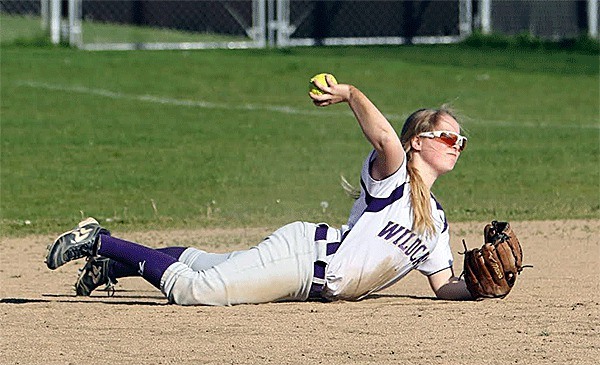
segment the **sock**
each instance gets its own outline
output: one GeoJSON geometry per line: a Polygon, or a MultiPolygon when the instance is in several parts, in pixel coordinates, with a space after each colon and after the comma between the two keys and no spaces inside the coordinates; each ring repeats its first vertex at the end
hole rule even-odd
{"type": "Polygon", "coordinates": [[[177,259],[167,254],[151,248],[135,243],[127,241],[106,235],[101,234],[98,254],[109,258],[131,267],[137,268],[140,275],[151,284],[160,289],[160,283],[163,274],[169,266],[178,261],[177,259]]]}
{"type": "MultiPolygon", "coordinates": [[[[111,259],[108,270],[108,277],[115,280],[119,278],[135,276],[139,276],[138,270],[138,266],[131,266],[115,260],[111,259]]],[[[181,255],[188,247],[167,247],[157,249],[157,251],[164,253],[178,260],[181,255]]]]}

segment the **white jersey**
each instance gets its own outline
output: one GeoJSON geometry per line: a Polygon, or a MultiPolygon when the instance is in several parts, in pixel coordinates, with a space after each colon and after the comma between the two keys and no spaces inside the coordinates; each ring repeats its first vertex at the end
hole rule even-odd
{"type": "Polygon", "coordinates": [[[411,230],[413,223],[412,208],[410,200],[410,187],[406,165],[406,156],[401,167],[394,174],[380,181],[374,180],[370,174],[370,166],[377,155],[374,150],[364,162],[361,174],[361,195],[352,208],[348,223],[350,229],[336,253],[329,259],[325,275],[325,286],[322,293],[324,297],[332,299],[360,299],[371,293],[385,288],[395,283],[415,268],[427,276],[453,266],[453,259],[449,243],[448,225],[442,208],[432,195],[430,200],[435,228],[434,236],[418,235],[411,230]]]}

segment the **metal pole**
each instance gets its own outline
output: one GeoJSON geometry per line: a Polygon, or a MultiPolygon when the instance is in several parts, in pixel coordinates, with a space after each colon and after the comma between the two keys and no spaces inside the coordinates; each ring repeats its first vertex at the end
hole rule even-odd
{"type": "Polygon", "coordinates": [[[598,7],[599,0],[588,0],[588,33],[591,38],[598,38],[598,27],[599,5],[598,7]]]}
{"type": "Polygon", "coordinates": [[[277,41],[277,47],[284,47],[288,45],[289,33],[290,9],[290,4],[289,0],[279,0],[275,3],[277,3],[277,41]]]}
{"type": "Polygon", "coordinates": [[[252,40],[256,46],[261,48],[265,47],[266,43],[266,5],[266,0],[253,0],[252,7],[252,34],[251,36],[252,40]]]}
{"type": "Polygon", "coordinates": [[[61,20],[61,0],[51,0],[50,17],[51,15],[50,27],[51,41],[53,44],[57,44],[60,42],[61,20]]]}
{"type": "Polygon", "coordinates": [[[492,28],[491,27],[491,1],[493,0],[480,0],[480,9],[481,27],[481,31],[483,34],[487,34],[491,33],[492,28]]]}
{"type": "Polygon", "coordinates": [[[275,43],[275,31],[276,27],[275,16],[275,0],[267,0],[267,39],[268,47],[274,47],[275,43]]]}
{"type": "Polygon", "coordinates": [[[41,26],[44,31],[48,31],[49,21],[49,0],[40,0],[40,10],[41,22],[41,26]]]}
{"type": "Polygon", "coordinates": [[[469,36],[472,32],[472,7],[471,0],[460,0],[459,5],[459,35],[464,38],[469,36]]]}
{"type": "Polygon", "coordinates": [[[80,47],[81,43],[81,10],[82,0],[68,0],[69,24],[68,28],[69,36],[69,43],[71,46],[80,47]]]}

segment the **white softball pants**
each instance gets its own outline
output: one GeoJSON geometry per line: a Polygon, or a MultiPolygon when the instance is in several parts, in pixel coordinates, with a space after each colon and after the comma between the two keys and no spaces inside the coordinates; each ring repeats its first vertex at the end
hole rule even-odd
{"type": "Polygon", "coordinates": [[[161,290],[171,302],[182,305],[215,305],[222,306],[246,303],[262,303],[280,301],[303,301],[308,298],[313,278],[313,266],[318,254],[319,249],[314,243],[316,224],[304,222],[294,222],[277,230],[256,246],[247,250],[221,254],[210,253],[193,248],[185,249],[178,262],[173,264],[166,270],[161,279],[161,290]]]}

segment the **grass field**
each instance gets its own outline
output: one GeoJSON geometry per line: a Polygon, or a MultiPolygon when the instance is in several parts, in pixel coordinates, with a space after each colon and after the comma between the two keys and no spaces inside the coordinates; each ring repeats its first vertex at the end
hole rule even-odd
{"type": "MultiPolygon", "coordinates": [[[[408,47],[302,48],[281,50],[88,52],[49,46],[47,38],[36,33],[40,22],[9,24],[0,15],[0,272],[0,317],[5,335],[0,338],[1,363],[143,364],[422,364],[596,364],[598,345],[597,273],[600,224],[600,104],[598,47],[582,52],[528,50],[498,38],[478,49],[465,45],[408,47]],[[439,179],[434,188],[449,217],[452,254],[463,251],[462,238],[473,248],[481,241],[483,222],[496,218],[510,220],[524,249],[524,269],[510,295],[504,300],[458,301],[436,300],[423,274],[411,274],[393,286],[360,301],[276,303],[219,307],[169,305],[164,296],[140,278],[120,278],[111,298],[99,289],[90,297],[74,296],[72,285],[81,262],[72,262],[52,272],[43,262],[49,240],[69,228],[83,215],[94,215],[117,236],[152,247],[190,246],[216,253],[246,249],[280,225],[296,219],[343,224],[352,203],[339,186],[340,173],[356,184],[361,163],[370,149],[346,105],[315,109],[307,97],[308,78],[323,70],[334,73],[341,82],[353,83],[367,93],[398,129],[409,112],[450,102],[460,111],[469,143],[454,172],[439,179]]],[[[455,254],[454,272],[461,272],[462,259],[455,254]]]]}
{"type": "Polygon", "coordinates": [[[344,222],[352,203],[339,186],[340,174],[357,184],[361,163],[370,148],[345,104],[317,110],[307,97],[308,78],[321,71],[333,72],[341,82],[353,83],[367,94],[399,129],[406,115],[419,107],[435,107],[450,101],[461,114],[470,143],[453,173],[441,178],[434,188],[451,221],[503,219],[508,220],[598,218],[600,209],[599,112],[599,64],[597,55],[506,49],[481,49],[458,46],[306,48],[279,50],[251,50],[87,52],[65,48],[5,46],[1,48],[1,235],[56,232],[68,228],[83,215],[92,215],[122,229],[222,226],[277,226],[293,220],[326,221],[337,225],[344,222]]]}
{"type": "MultiPolygon", "coordinates": [[[[82,39],[83,44],[98,43],[121,43],[166,42],[210,42],[249,41],[248,37],[222,35],[210,33],[189,32],[158,28],[135,26],[117,25],[99,22],[87,21],[82,21],[81,25],[82,39]]],[[[45,34],[40,17],[32,16],[17,16],[0,14],[0,24],[2,24],[2,32],[0,36],[0,43],[27,43],[34,39],[38,42],[48,42],[48,38],[45,34]]]]}
{"type": "Polygon", "coordinates": [[[9,43],[17,41],[21,39],[30,39],[40,37],[44,35],[44,31],[43,31],[40,17],[28,16],[11,16],[0,13],[0,24],[2,28],[2,32],[0,32],[0,42],[5,43],[9,43]]]}

